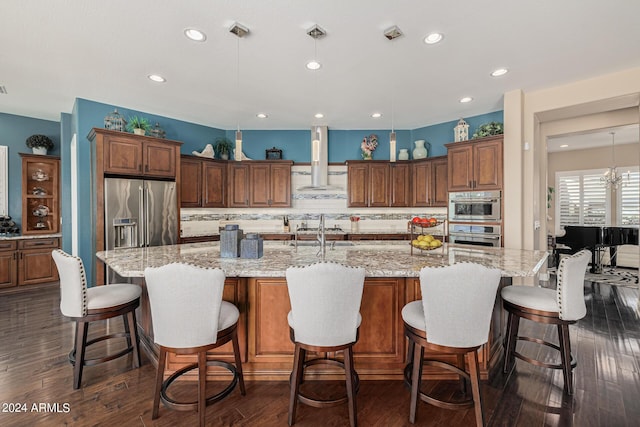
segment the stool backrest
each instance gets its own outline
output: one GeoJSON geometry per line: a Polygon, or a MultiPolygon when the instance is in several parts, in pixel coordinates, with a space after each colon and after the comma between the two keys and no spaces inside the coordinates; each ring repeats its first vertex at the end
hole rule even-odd
{"type": "Polygon", "coordinates": [[[155,343],[166,347],[177,348],[190,348],[213,344],[217,339],[218,328],[225,277],[225,273],[220,269],[203,268],[183,263],[173,263],[161,267],[153,268],[147,267],[144,272],[146,285],[149,297],[155,343]]]}
{"type": "Polygon", "coordinates": [[[445,346],[462,348],[478,346],[487,343],[491,317],[501,276],[500,270],[472,263],[459,263],[450,266],[442,267],[425,267],[420,272],[420,281],[425,319],[427,342],[445,346]]]}
{"type": "Polygon", "coordinates": [[[60,309],[63,315],[69,317],[84,317],[87,313],[87,285],[86,276],[82,260],[79,257],[73,256],[59,249],[52,250],[52,257],[58,270],[59,275],[61,298],[60,305],[60,309]]]}
{"type": "Polygon", "coordinates": [[[586,314],[586,306],[584,298],[584,283],[587,266],[591,258],[591,251],[584,249],[571,256],[562,258],[559,265],[557,277],[557,301],[559,309],[559,315],[560,319],[569,321],[582,319],[586,314]]]}
{"type": "Polygon", "coordinates": [[[358,319],[363,291],[365,272],[364,268],[357,268],[345,266],[334,262],[320,262],[302,267],[289,267],[286,271],[286,277],[294,326],[294,341],[309,345],[326,346],[336,346],[355,342],[357,337],[358,319]]]}

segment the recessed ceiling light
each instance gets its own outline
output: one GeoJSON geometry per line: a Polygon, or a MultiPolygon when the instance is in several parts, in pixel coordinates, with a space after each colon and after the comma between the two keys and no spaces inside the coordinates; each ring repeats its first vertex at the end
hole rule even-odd
{"type": "Polygon", "coordinates": [[[317,113],[313,116],[316,118],[321,119],[319,118],[324,118],[324,114],[322,113],[317,113]]]}
{"type": "Polygon", "coordinates": [[[459,100],[460,103],[467,103],[472,101],[474,99],[471,97],[464,97],[459,100]]]}
{"type": "Polygon", "coordinates": [[[155,74],[150,74],[152,75],[148,75],[148,78],[153,81],[155,82],[162,83],[166,82],[166,79],[163,77],[159,75],[155,74]]]}
{"type": "Polygon", "coordinates": [[[563,144],[559,146],[561,147],[559,148],[566,148],[570,146],[567,144],[563,144]]]}
{"type": "Polygon", "coordinates": [[[382,114],[378,112],[376,112],[371,115],[372,118],[381,118],[382,116],[382,114]]]}
{"type": "Polygon", "coordinates": [[[491,76],[496,77],[502,76],[508,73],[508,69],[504,68],[497,68],[499,69],[495,69],[492,73],[491,71],[491,76]]]}
{"type": "Polygon", "coordinates": [[[424,42],[427,44],[435,44],[443,40],[443,34],[439,33],[431,33],[424,38],[424,42]]]}
{"type": "Polygon", "coordinates": [[[261,119],[264,119],[268,117],[268,115],[264,113],[257,113],[256,116],[261,119]]]}
{"type": "Polygon", "coordinates": [[[311,60],[306,64],[306,68],[310,70],[317,70],[321,68],[321,64],[315,60],[311,60]]]}
{"type": "Polygon", "coordinates": [[[193,41],[202,42],[206,40],[206,34],[201,31],[197,29],[192,28],[188,28],[184,30],[184,32],[185,36],[193,41]]]}

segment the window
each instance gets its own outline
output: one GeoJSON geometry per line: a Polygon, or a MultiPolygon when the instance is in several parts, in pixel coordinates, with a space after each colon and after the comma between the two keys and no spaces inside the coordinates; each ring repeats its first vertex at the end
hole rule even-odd
{"type": "Polygon", "coordinates": [[[638,167],[629,168],[629,173],[624,173],[624,184],[617,192],[617,222],[619,226],[640,225],[640,172],[638,167]]]}
{"type": "Polygon", "coordinates": [[[594,226],[611,224],[611,215],[610,190],[603,185],[600,179],[604,173],[604,169],[596,170],[556,172],[556,179],[557,197],[555,217],[559,219],[556,223],[556,233],[560,233],[563,227],[567,225],[594,226]]]}

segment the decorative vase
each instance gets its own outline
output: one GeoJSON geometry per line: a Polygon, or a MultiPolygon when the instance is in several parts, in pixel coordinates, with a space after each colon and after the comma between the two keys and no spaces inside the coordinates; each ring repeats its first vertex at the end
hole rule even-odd
{"type": "Polygon", "coordinates": [[[413,150],[413,159],[421,159],[426,158],[428,154],[427,149],[425,146],[425,140],[417,140],[413,143],[415,144],[415,148],[413,150]]]}
{"type": "Polygon", "coordinates": [[[408,149],[400,149],[399,152],[398,156],[398,160],[408,160],[409,158],[408,149]]]}
{"type": "Polygon", "coordinates": [[[144,136],[146,132],[144,129],[138,128],[134,128],[133,130],[134,134],[144,136]]]}
{"type": "Polygon", "coordinates": [[[366,151],[362,150],[362,156],[363,160],[372,160],[372,152],[368,151],[366,151]]]}
{"type": "Polygon", "coordinates": [[[47,151],[48,151],[46,147],[32,147],[32,150],[33,154],[42,155],[47,155],[47,151]]]}

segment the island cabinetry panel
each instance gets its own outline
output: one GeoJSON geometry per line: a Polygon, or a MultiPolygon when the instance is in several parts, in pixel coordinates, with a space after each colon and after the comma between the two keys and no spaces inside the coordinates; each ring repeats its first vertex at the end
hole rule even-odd
{"type": "Polygon", "coordinates": [[[180,237],[180,243],[183,244],[195,243],[206,242],[212,242],[219,241],[220,239],[220,235],[209,235],[205,236],[200,236],[184,237],[180,237]]]}
{"type": "Polygon", "coordinates": [[[226,207],[226,198],[227,162],[213,159],[203,159],[192,156],[183,155],[181,158],[181,207],[226,207]]]}
{"type": "Polygon", "coordinates": [[[348,161],[347,165],[348,169],[348,207],[406,207],[410,205],[411,185],[410,163],[394,163],[383,161],[348,161]]]}
{"type": "MultiPolygon", "coordinates": [[[[366,278],[360,313],[362,317],[358,342],[354,348],[356,366],[379,372],[391,368],[401,371],[405,356],[401,315],[401,310],[405,300],[405,280],[401,278],[366,278]]],[[[282,370],[286,372],[291,370],[291,366],[294,346],[290,339],[287,315],[290,310],[290,302],[285,278],[257,278],[249,280],[249,305],[251,309],[249,313],[249,362],[282,370]]]]}
{"type": "MultiPolygon", "coordinates": [[[[240,350],[243,362],[247,362],[247,309],[246,286],[243,279],[235,278],[226,278],[223,293],[223,300],[234,304],[240,310],[240,315],[237,328],[240,350]]],[[[167,362],[167,369],[172,371],[197,361],[197,355],[177,355],[172,353],[168,353],[167,362]]],[[[209,351],[208,359],[221,359],[233,362],[234,360],[232,341],[220,347],[209,351]]],[[[208,369],[209,374],[214,375],[223,371],[213,366],[209,366],[208,369]]],[[[197,369],[188,374],[194,378],[197,378],[197,369]]]]}
{"type": "Polygon", "coordinates": [[[412,195],[411,206],[420,207],[447,207],[448,185],[448,176],[447,172],[448,166],[448,161],[446,156],[442,156],[413,162],[412,167],[412,195]]]}
{"type": "Polygon", "coordinates": [[[448,151],[448,191],[472,191],[498,190],[502,188],[503,170],[503,135],[499,135],[475,140],[446,144],[448,151]]]}
{"type": "Polygon", "coordinates": [[[17,285],[17,254],[16,250],[17,246],[17,241],[0,241],[0,289],[3,288],[13,287],[17,285]]]}

